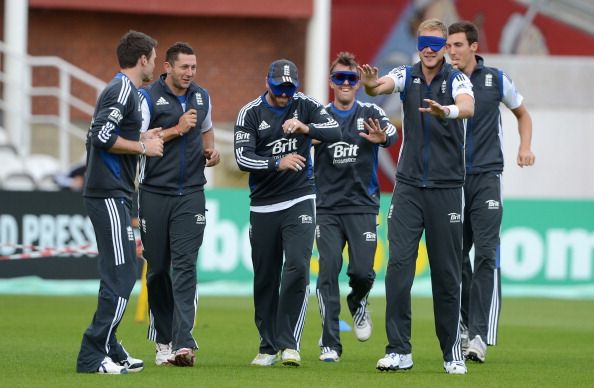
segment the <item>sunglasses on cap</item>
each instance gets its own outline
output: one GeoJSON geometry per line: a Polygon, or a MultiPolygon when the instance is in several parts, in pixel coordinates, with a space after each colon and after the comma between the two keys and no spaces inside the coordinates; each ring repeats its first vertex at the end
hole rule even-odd
{"type": "Polygon", "coordinates": [[[275,85],[270,82],[268,82],[270,89],[275,96],[280,96],[284,94],[288,97],[292,97],[296,92],[297,88],[296,86],[290,83],[284,83],[277,85],[275,85]]]}
{"type": "Polygon", "coordinates": [[[344,84],[345,79],[351,87],[357,84],[359,80],[359,76],[357,72],[349,71],[337,71],[330,74],[330,78],[333,83],[339,86],[344,84]]]}
{"type": "Polygon", "coordinates": [[[424,48],[429,47],[433,52],[437,52],[443,48],[446,44],[447,40],[445,38],[433,36],[418,36],[418,51],[422,51],[424,48]]]}

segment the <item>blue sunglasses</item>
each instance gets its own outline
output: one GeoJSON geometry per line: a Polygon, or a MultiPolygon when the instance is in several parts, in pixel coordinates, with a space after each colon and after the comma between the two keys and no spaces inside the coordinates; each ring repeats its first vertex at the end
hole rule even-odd
{"type": "Polygon", "coordinates": [[[277,85],[275,85],[270,82],[268,82],[268,84],[272,92],[275,96],[280,96],[284,94],[288,97],[292,97],[296,92],[297,88],[296,86],[290,83],[284,83],[277,85]]]}
{"type": "Polygon", "coordinates": [[[351,87],[355,85],[359,82],[359,76],[357,72],[349,71],[338,71],[331,73],[330,78],[333,83],[339,86],[344,84],[345,79],[351,87]]]}
{"type": "Polygon", "coordinates": [[[437,52],[443,48],[446,44],[447,40],[445,38],[433,36],[418,36],[418,51],[422,51],[424,48],[429,47],[433,52],[437,52]]]}

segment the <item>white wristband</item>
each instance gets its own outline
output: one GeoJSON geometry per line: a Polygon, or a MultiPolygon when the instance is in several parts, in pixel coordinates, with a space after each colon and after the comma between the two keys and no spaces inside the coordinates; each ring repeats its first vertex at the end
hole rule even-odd
{"type": "Polygon", "coordinates": [[[139,141],[139,143],[141,147],[141,154],[144,155],[146,154],[146,148],[145,144],[141,141],[139,141]]]}
{"type": "Polygon", "coordinates": [[[444,117],[446,118],[455,119],[459,116],[459,108],[455,105],[449,105],[444,107],[448,109],[448,113],[446,113],[444,117]]]}

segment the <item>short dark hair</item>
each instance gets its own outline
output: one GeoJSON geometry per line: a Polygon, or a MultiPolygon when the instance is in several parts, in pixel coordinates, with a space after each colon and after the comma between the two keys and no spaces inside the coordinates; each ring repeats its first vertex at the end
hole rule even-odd
{"type": "Polygon", "coordinates": [[[174,63],[177,59],[179,54],[193,55],[195,54],[193,49],[188,43],[184,42],[175,42],[172,46],[168,48],[166,52],[166,56],[165,60],[173,66],[174,63]]]}
{"type": "Polygon", "coordinates": [[[461,22],[456,22],[450,25],[448,29],[448,32],[450,35],[456,33],[465,33],[469,46],[473,43],[478,42],[478,30],[476,26],[472,23],[468,21],[459,21],[461,22]]]}
{"type": "Polygon", "coordinates": [[[357,68],[358,64],[356,60],[355,55],[349,52],[343,51],[344,52],[339,52],[336,58],[332,63],[330,67],[330,72],[332,73],[334,69],[338,64],[346,66],[350,68],[358,69],[357,68]]]}
{"type": "Polygon", "coordinates": [[[117,56],[119,64],[122,69],[133,68],[144,54],[147,58],[147,59],[151,57],[153,49],[157,46],[157,41],[151,37],[141,32],[131,30],[122,36],[117,47],[117,56]]]}

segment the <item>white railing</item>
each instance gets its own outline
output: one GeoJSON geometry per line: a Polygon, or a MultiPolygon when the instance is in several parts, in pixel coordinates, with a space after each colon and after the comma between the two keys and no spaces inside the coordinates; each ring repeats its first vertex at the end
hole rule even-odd
{"type": "Polygon", "coordinates": [[[31,127],[35,124],[53,125],[59,129],[58,150],[58,157],[62,168],[66,169],[70,162],[69,152],[70,146],[70,135],[81,139],[85,139],[87,129],[73,123],[71,112],[72,108],[84,113],[90,119],[94,110],[94,106],[74,95],[71,87],[73,79],[95,90],[95,99],[106,85],[104,81],[58,57],[52,56],[23,56],[11,52],[4,43],[0,41],[0,51],[5,63],[9,60],[17,61],[24,71],[24,79],[14,79],[13,75],[5,73],[5,66],[0,73],[0,82],[4,93],[0,98],[0,106],[4,119],[4,126],[9,135],[9,140],[15,145],[22,157],[26,157],[31,151],[31,127]],[[32,81],[33,69],[46,67],[58,70],[58,83],[54,86],[33,86],[32,81]],[[51,97],[57,100],[58,108],[56,114],[33,114],[31,110],[33,97],[51,97]],[[7,90],[14,90],[15,81],[24,92],[23,101],[14,101],[7,90]],[[19,128],[10,128],[11,125],[19,128]],[[9,134],[20,134],[15,136],[9,134]]]}

